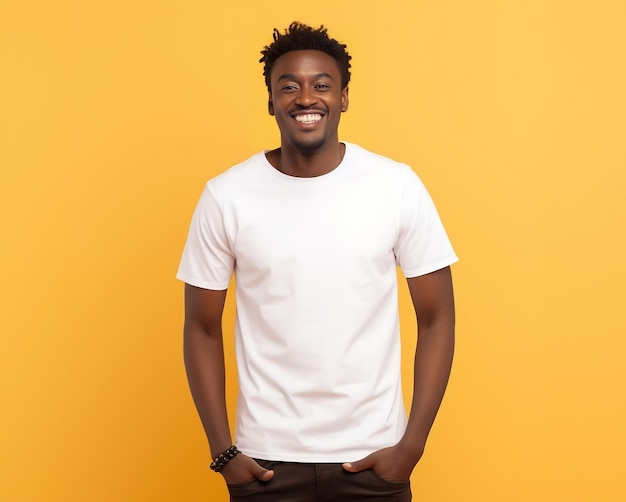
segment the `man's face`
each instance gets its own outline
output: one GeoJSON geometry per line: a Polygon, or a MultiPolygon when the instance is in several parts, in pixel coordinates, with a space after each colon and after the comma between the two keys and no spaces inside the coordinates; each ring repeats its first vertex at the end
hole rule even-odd
{"type": "Polygon", "coordinates": [[[338,126],[341,114],[348,109],[348,88],[341,88],[341,76],[336,60],[324,52],[313,50],[289,51],[277,59],[272,70],[270,79],[271,91],[269,98],[269,114],[275,116],[281,135],[281,143],[283,147],[290,146],[302,152],[313,153],[328,145],[338,142],[338,126]]]}

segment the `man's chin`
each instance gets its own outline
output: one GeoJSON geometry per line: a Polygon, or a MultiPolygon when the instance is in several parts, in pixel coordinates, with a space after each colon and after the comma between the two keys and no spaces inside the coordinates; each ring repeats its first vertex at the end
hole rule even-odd
{"type": "Polygon", "coordinates": [[[292,141],[292,146],[297,150],[302,153],[307,154],[314,154],[320,150],[324,147],[326,143],[326,139],[324,138],[315,139],[311,138],[311,139],[307,141],[303,141],[297,140],[292,141]]]}

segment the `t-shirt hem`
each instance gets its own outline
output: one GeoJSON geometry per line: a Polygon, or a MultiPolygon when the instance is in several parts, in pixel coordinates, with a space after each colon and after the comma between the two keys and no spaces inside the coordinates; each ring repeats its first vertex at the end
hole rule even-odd
{"type": "Polygon", "coordinates": [[[368,455],[372,451],[364,452],[354,452],[354,454],[339,455],[323,455],[317,454],[313,455],[293,454],[276,452],[270,453],[241,449],[242,452],[248,456],[256,459],[280,462],[313,463],[342,463],[355,461],[368,455]]]}

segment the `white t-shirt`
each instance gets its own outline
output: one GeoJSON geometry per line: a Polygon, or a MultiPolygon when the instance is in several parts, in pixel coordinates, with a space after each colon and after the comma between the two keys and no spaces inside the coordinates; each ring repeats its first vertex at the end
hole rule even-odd
{"type": "Polygon", "coordinates": [[[251,457],[282,461],[309,462],[343,462],[360,458],[375,450],[398,443],[407,425],[400,380],[400,351],[396,265],[400,265],[406,278],[422,275],[448,266],[457,260],[431,199],[420,180],[409,167],[347,143],[342,163],[328,174],[312,178],[289,177],[271,166],[262,152],[209,181],[195,211],[177,277],[193,286],[217,290],[226,289],[234,271],[237,303],[236,346],[240,389],[237,408],[236,445],[251,457]]]}

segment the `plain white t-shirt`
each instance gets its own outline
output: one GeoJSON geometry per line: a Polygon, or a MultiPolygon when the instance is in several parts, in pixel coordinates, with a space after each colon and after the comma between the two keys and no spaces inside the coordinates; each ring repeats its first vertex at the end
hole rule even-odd
{"type": "Polygon", "coordinates": [[[343,462],[360,458],[375,450],[398,443],[407,425],[400,380],[400,349],[396,265],[400,266],[406,278],[423,275],[448,266],[457,260],[429,194],[411,168],[348,143],[342,164],[326,175],[312,178],[290,177],[273,168],[261,152],[208,182],[195,211],[177,277],[195,287],[224,290],[235,273],[237,313],[235,333],[239,382],[235,444],[251,457],[282,461],[309,462],[343,462]]]}

